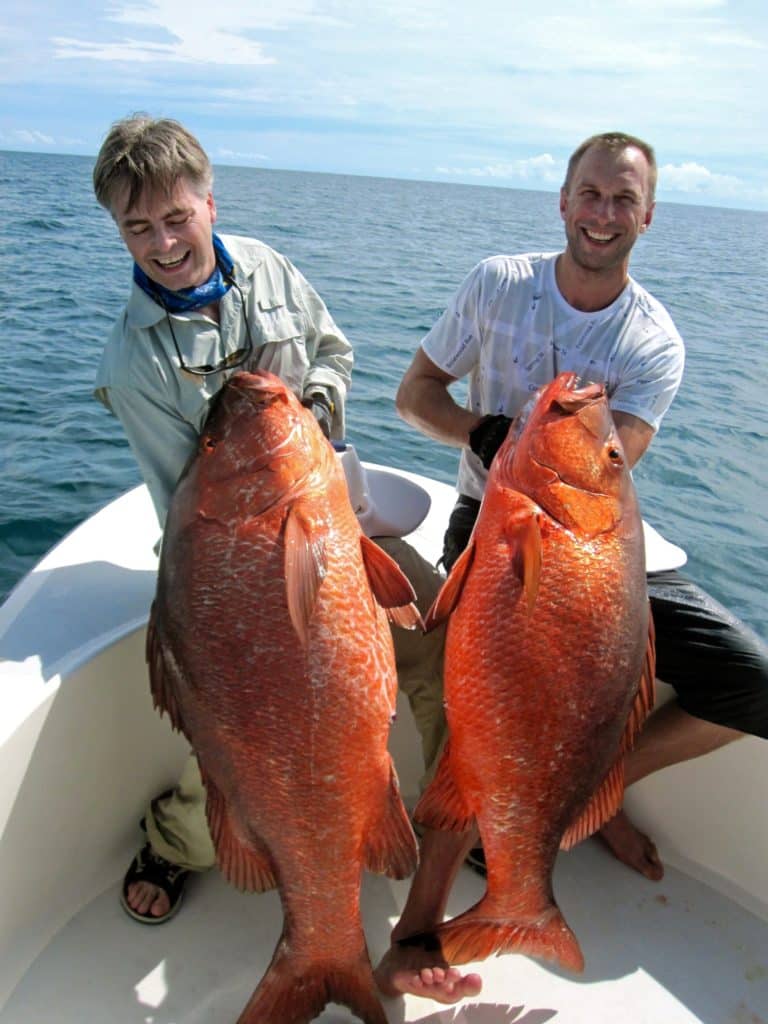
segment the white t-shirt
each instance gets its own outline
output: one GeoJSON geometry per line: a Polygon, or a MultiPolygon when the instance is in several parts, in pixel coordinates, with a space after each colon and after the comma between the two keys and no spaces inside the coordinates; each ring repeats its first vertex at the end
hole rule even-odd
{"type": "MultiPolygon", "coordinates": [[[[584,379],[605,384],[611,409],[635,415],[657,430],[679,387],[684,365],[684,344],[665,308],[631,278],[613,304],[596,312],[582,312],[570,306],[561,295],[554,276],[557,253],[491,257],[478,264],[468,275],[453,300],[421,344],[430,361],[455,378],[470,377],[467,407],[478,414],[517,415],[535,392],[563,371],[575,372],[584,379]]],[[[462,449],[457,490],[476,498],[482,498],[488,473],[469,448],[462,449]]]]}

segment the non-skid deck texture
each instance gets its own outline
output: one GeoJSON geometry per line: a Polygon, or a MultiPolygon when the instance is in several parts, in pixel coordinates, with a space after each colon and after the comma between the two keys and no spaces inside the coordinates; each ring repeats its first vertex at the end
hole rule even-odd
{"type": "MultiPolygon", "coordinates": [[[[662,883],[650,883],[613,860],[598,842],[591,840],[559,858],[554,886],[563,910],[582,945],[588,966],[578,979],[520,956],[494,958],[474,967],[485,979],[482,996],[450,1008],[412,997],[384,1002],[390,1024],[544,1024],[549,1021],[572,1024],[768,1024],[768,924],[706,886],[669,867],[662,883]]],[[[156,929],[132,922],[118,907],[117,886],[93,899],[58,935],[38,959],[0,1013],[0,1024],[233,1024],[269,962],[281,925],[277,895],[243,895],[230,888],[213,872],[190,885],[185,906],[174,920],[156,929]]],[[[368,875],[364,883],[363,912],[371,956],[376,961],[386,948],[408,885],[368,875]]],[[[453,915],[480,897],[485,882],[464,868],[448,909],[453,915]]],[[[323,1024],[345,1024],[356,1019],[344,1008],[329,1006],[317,1020],[323,1024]]]]}

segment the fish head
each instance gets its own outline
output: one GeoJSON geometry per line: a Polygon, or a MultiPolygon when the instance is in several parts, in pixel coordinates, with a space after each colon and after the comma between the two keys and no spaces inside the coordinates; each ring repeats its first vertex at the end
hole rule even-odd
{"type": "Polygon", "coordinates": [[[237,515],[247,510],[250,515],[256,515],[284,500],[300,486],[317,484],[334,465],[334,453],[313,415],[279,377],[266,371],[239,372],[229,379],[217,396],[199,440],[197,452],[190,467],[206,513],[221,515],[226,509],[237,515]]]}
{"type": "Polygon", "coordinates": [[[552,518],[565,527],[590,537],[606,532],[631,517],[628,513],[636,504],[634,488],[622,445],[611,414],[604,385],[584,382],[575,373],[563,373],[542,389],[516,419],[495,461],[499,482],[526,494],[552,518]]]}

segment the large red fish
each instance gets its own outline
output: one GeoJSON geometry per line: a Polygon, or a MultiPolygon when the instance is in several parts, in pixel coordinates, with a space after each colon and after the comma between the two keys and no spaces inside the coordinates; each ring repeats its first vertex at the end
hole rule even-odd
{"type": "Polygon", "coordinates": [[[427,626],[449,617],[446,642],[445,691],[450,739],[436,778],[416,808],[416,819],[430,826],[463,830],[478,822],[487,864],[487,892],[476,906],[436,930],[446,962],[458,964],[482,959],[493,953],[518,952],[551,959],[573,970],[583,969],[583,955],[553,896],[552,874],[558,847],[571,845],[599,827],[619,809],[623,792],[623,755],[653,702],[653,645],[645,578],[643,534],[634,488],[602,385],[580,385],[574,374],[562,374],[540,393],[530,414],[514,425],[492,464],[482,507],[469,545],[453,568],[428,617],[427,626]]]}
{"type": "Polygon", "coordinates": [[[419,623],[411,586],[393,561],[362,534],[350,504],[343,470],[312,416],[275,375],[238,373],[224,387],[191,462],[176,489],[169,511],[147,643],[154,702],[188,738],[196,753],[207,789],[207,813],[221,871],[238,887],[259,891],[277,885],[284,910],[284,927],[269,968],[241,1016],[239,1024],[302,1024],[314,1018],[330,1000],[348,1006],[367,1024],[385,1024],[386,1018],[377,998],[359,912],[360,877],[364,868],[402,878],[416,867],[416,845],[387,748],[397,686],[388,614],[402,625],[419,623]]]}

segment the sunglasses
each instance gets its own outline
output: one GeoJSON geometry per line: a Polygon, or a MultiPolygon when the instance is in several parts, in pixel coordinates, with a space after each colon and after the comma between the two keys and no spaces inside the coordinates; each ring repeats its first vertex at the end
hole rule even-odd
{"type": "Polygon", "coordinates": [[[237,291],[241,300],[241,310],[246,332],[247,344],[245,348],[239,348],[225,357],[216,365],[206,364],[195,366],[190,366],[184,361],[174,330],[170,314],[161,297],[159,297],[165,313],[170,332],[181,370],[196,376],[205,376],[240,367],[247,361],[253,352],[254,348],[253,340],[248,322],[245,298],[241,289],[232,276],[226,275],[226,279],[237,291]]]}

